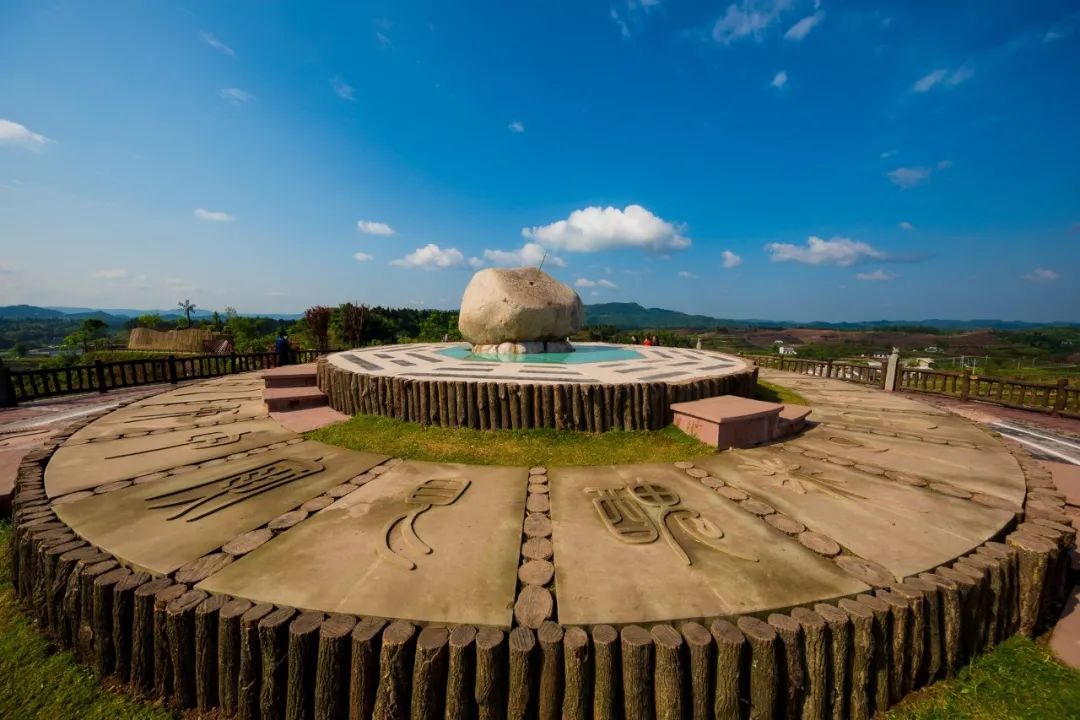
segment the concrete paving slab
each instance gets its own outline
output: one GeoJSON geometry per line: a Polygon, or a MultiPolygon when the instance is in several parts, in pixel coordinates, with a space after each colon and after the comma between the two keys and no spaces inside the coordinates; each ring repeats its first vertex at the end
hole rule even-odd
{"type": "Polygon", "coordinates": [[[898,579],[921,572],[966,553],[996,534],[1011,521],[1015,514],[937,492],[924,487],[915,487],[855,469],[776,450],[759,449],[753,452],[729,452],[698,461],[710,474],[806,525],[810,530],[827,536],[857,555],[885,566],[898,579]]]}
{"type": "Polygon", "coordinates": [[[511,621],[528,475],[525,468],[486,467],[406,461],[201,583],[202,589],[265,602],[366,616],[508,627],[511,621]]]}
{"type": "Polygon", "coordinates": [[[65,445],[58,449],[48,465],[45,477],[46,491],[51,498],[121,480],[129,480],[170,468],[195,465],[211,460],[225,458],[234,454],[289,441],[300,436],[283,428],[270,418],[233,423],[224,426],[177,430],[160,430],[152,434],[142,434],[138,431],[127,431],[127,437],[104,441],[100,436],[95,443],[65,445]]]}
{"type": "Polygon", "coordinates": [[[83,538],[135,566],[154,573],[167,574],[314,497],[388,459],[384,456],[349,451],[307,441],[204,469],[202,469],[55,506],[58,516],[83,538]]]}
{"type": "Polygon", "coordinates": [[[1059,492],[1065,496],[1067,504],[1080,507],[1080,466],[1064,463],[1044,461],[1043,465],[1050,471],[1053,481],[1059,492]]]}
{"type": "Polygon", "coordinates": [[[670,465],[631,465],[593,468],[556,468],[551,470],[551,508],[556,564],[559,622],[571,625],[648,622],[709,617],[783,609],[809,602],[865,591],[866,586],[825,559],[670,465]]]}

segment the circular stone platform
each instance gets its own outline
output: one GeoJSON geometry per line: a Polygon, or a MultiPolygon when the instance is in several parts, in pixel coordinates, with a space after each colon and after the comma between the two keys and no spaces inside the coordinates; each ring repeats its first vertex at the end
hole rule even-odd
{"type": "Polygon", "coordinates": [[[334,354],[318,363],[318,385],[329,397],[331,407],[347,414],[376,414],[426,424],[483,429],[524,429],[540,427],[598,432],[614,429],[656,430],[671,424],[670,404],[725,394],[752,396],[758,369],[740,358],[707,351],[678,348],[610,345],[599,343],[579,343],[579,350],[558,362],[527,355],[522,362],[504,362],[469,355],[467,344],[415,344],[365,348],[334,354]]]}
{"type": "MultiPolygon", "coordinates": [[[[267,668],[319,657],[317,669],[297,666],[287,694],[312,699],[325,681],[341,691],[311,702],[331,702],[329,718],[360,707],[359,716],[402,717],[442,703],[493,703],[550,718],[600,692],[616,706],[655,698],[657,708],[685,707],[701,694],[771,712],[776,700],[820,708],[882,709],[915,687],[947,675],[978,650],[1018,630],[1032,632],[1060,590],[1063,550],[1072,539],[1058,524],[1047,481],[1027,455],[965,420],[902,396],[823,379],[798,378],[799,391],[812,402],[817,425],[786,442],[664,464],[546,468],[484,467],[403,460],[327,446],[293,434],[266,417],[257,376],[236,376],[171,390],[89,421],[22,465],[15,502],[13,583],[44,628],[86,660],[154,695],[154,657],[171,657],[172,701],[181,707],[236,702],[227,689],[260,686],[260,672],[194,660],[238,657],[237,644],[258,634],[267,668]],[[851,642],[836,666],[821,633],[826,624],[851,642]],[[694,669],[698,651],[718,670],[694,669]],[[610,653],[618,634],[622,627],[622,657],[610,653]]],[[[408,358],[429,361],[429,350],[373,351],[382,369],[408,358]]],[[[262,672],[262,696],[285,698],[282,673],[262,672]]]]}

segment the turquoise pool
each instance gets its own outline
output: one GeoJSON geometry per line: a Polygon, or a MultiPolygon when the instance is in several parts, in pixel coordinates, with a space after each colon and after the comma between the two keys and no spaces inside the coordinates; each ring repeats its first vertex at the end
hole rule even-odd
{"type": "Polygon", "coordinates": [[[578,345],[573,353],[551,353],[533,354],[505,357],[494,355],[473,353],[468,347],[451,347],[437,351],[439,354],[465,361],[517,363],[563,364],[569,365],[639,359],[643,357],[640,353],[627,347],[610,345],[578,345]]]}

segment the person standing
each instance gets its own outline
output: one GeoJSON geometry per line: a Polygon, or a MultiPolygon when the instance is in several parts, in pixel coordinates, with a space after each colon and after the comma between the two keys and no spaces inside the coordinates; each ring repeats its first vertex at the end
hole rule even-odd
{"type": "Polygon", "coordinates": [[[287,335],[280,330],[275,342],[275,351],[277,355],[277,364],[279,367],[289,364],[289,353],[290,347],[287,335]]]}

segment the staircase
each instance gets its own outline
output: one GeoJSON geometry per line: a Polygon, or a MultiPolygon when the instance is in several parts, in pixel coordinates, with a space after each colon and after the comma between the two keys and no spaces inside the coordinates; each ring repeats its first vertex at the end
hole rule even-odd
{"type": "Polygon", "coordinates": [[[284,366],[263,372],[262,376],[265,383],[264,400],[270,413],[303,410],[328,406],[328,400],[325,394],[317,388],[315,364],[284,366]]]}

